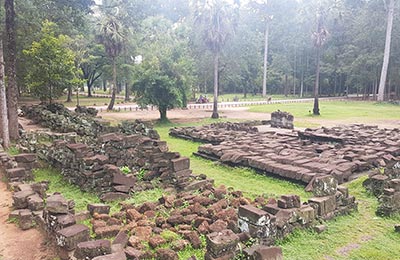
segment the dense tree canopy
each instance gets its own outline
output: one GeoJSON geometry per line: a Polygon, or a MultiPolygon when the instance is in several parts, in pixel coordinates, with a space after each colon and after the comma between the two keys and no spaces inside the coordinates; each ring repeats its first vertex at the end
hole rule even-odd
{"type": "Polygon", "coordinates": [[[33,42],[31,48],[24,51],[28,59],[30,69],[27,75],[26,80],[27,84],[32,95],[39,98],[43,101],[48,101],[51,103],[54,98],[60,97],[66,88],[75,86],[79,86],[80,82],[79,75],[79,71],[75,63],[75,55],[73,51],[66,46],[69,39],[64,35],[55,35],[54,23],[46,21],[43,25],[41,40],[33,42]]]}
{"type": "Polygon", "coordinates": [[[21,0],[16,3],[16,46],[18,90],[25,93],[28,86],[33,87],[34,68],[23,53],[23,49],[31,49],[32,43],[40,43],[42,23],[45,19],[58,25],[54,35],[62,34],[78,41],[83,38],[84,42],[79,65],[88,90],[101,87],[119,92],[125,88],[128,100],[130,86],[143,80],[142,69],[157,75],[184,79],[180,85],[170,84],[175,89],[182,88],[181,94],[174,96],[178,99],[173,106],[191,98],[191,94],[215,92],[216,97],[222,93],[260,94],[263,90],[263,75],[267,75],[265,93],[304,96],[313,96],[318,82],[318,95],[371,94],[376,96],[381,78],[383,82],[385,100],[400,97],[400,11],[399,1],[383,0],[268,0],[268,5],[262,0],[235,1],[221,0],[206,1],[202,0],[133,0],[74,1],[36,0],[21,0]],[[388,21],[389,14],[393,14],[390,53],[386,51],[387,78],[381,77],[388,21]],[[268,52],[265,51],[266,24],[268,24],[268,52]],[[143,64],[135,66],[135,57],[143,57],[143,64]],[[323,44],[316,39],[320,36],[324,36],[323,44]],[[268,73],[263,73],[263,67],[268,67],[268,73]],[[318,22],[323,22],[323,28],[318,27],[318,22]],[[267,52],[265,65],[263,54],[267,52]],[[177,49],[171,52],[171,46],[177,49]]]}

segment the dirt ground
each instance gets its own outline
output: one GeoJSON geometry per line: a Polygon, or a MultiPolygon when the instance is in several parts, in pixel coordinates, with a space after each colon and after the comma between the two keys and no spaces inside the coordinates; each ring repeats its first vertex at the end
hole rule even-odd
{"type": "MultiPolygon", "coordinates": [[[[55,259],[55,255],[51,248],[46,245],[46,240],[43,234],[36,229],[32,229],[25,231],[20,230],[15,223],[7,223],[8,217],[12,203],[11,193],[8,191],[5,183],[0,180],[0,260],[50,260],[55,259]]],[[[2,177],[1,172],[0,177],[2,177]]]]}

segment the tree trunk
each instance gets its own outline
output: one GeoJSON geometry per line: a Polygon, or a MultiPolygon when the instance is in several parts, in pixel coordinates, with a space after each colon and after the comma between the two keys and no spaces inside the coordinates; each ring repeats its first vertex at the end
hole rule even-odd
{"type": "Polygon", "coordinates": [[[167,108],[163,107],[159,107],[160,118],[160,122],[166,122],[168,121],[167,116],[167,108]]]}
{"type": "Polygon", "coordinates": [[[394,0],[390,0],[388,14],[387,27],[386,34],[386,38],[384,54],[384,58],[382,68],[380,81],[377,100],[380,101],[384,101],[385,86],[386,82],[388,68],[389,62],[391,43],[391,37],[393,25],[394,9],[394,0]]]}
{"type": "Polygon", "coordinates": [[[213,112],[211,117],[215,119],[219,118],[218,109],[218,87],[219,85],[218,81],[219,75],[219,53],[215,53],[214,58],[214,93],[213,108],[213,112]]]}
{"type": "Polygon", "coordinates": [[[107,110],[112,110],[114,106],[116,95],[117,81],[116,62],[115,58],[112,59],[113,67],[113,82],[111,92],[111,99],[109,104],[107,110]]]}
{"type": "MultiPolygon", "coordinates": [[[[66,102],[69,103],[67,102],[72,102],[72,87],[68,87],[67,99],[66,102]]],[[[78,91],[79,93],[79,89],[78,87],[78,91]]]]}
{"type": "Polygon", "coordinates": [[[6,95],[4,73],[4,62],[3,51],[3,47],[1,39],[0,40],[0,118],[1,126],[0,133],[3,140],[3,147],[7,149],[10,145],[9,126],[8,120],[6,99],[6,95]]]}
{"type": "Polygon", "coordinates": [[[107,90],[107,82],[104,78],[102,81],[103,91],[106,92],[107,90]]]}
{"type": "Polygon", "coordinates": [[[264,56],[264,60],[263,77],[262,96],[265,97],[266,97],[267,74],[268,60],[268,46],[269,28],[269,21],[266,21],[265,38],[264,56]]]}
{"type": "Polygon", "coordinates": [[[130,95],[129,86],[128,82],[125,82],[125,102],[128,102],[130,99],[130,95]]]}
{"type": "Polygon", "coordinates": [[[92,85],[89,80],[88,78],[87,82],[88,92],[88,97],[92,97],[92,85]]]}
{"type": "Polygon", "coordinates": [[[316,115],[320,115],[319,106],[319,87],[320,69],[320,46],[317,46],[317,61],[316,76],[314,92],[314,101],[313,114],[316,115]]]}
{"type": "Polygon", "coordinates": [[[295,47],[294,63],[293,79],[293,96],[297,95],[296,94],[296,82],[297,66],[297,50],[295,47]]]}
{"type": "Polygon", "coordinates": [[[6,29],[6,45],[7,49],[6,58],[6,68],[5,75],[7,79],[7,103],[8,109],[9,131],[10,136],[11,140],[16,140],[19,138],[18,119],[18,89],[16,79],[16,42],[15,21],[14,0],[5,0],[5,15],[6,19],[5,23],[6,29]]]}
{"type": "Polygon", "coordinates": [[[286,98],[288,95],[288,76],[289,75],[285,74],[285,79],[284,90],[284,94],[286,98]]]}

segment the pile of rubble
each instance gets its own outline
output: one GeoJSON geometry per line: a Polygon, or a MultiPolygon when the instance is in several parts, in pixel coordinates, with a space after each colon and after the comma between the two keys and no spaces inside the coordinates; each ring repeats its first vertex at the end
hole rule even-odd
{"type": "Polygon", "coordinates": [[[105,201],[121,199],[126,199],[131,192],[140,191],[154,188],[151,181],[158,178],[165,187],[171,186],[175,188],[187,190],[208,184],[211,181],[202,176],[194,176],[190,169],[190,163],[188,158],[181,157],[179,153],[169,152],[165,142],[140,135],[132,135],[128,136],[121,134],[111,133],[102,135],[98,139],[98,143],[91,147],[81,143],[69,143],[65,141],[56,141],[48,149],[45,157],[49,164],[61,170],[65,178],[70,182],[78,186],[83,190],[91,190],[96,192],[102,194],[101,198],[105,201]],[[124,173],[120,171],[122,167],[128,168],[130,173],[124,173]]]}
{"type": "Polygon", "coordinates": [[[214,123],[210,125],[194,127],[177,127],[170,129],[169,135],[188,140],[205,143],[218,144],[224,141],[228,137],[221,134],[227,132],[237,132],[243,135],[247,133],[255,133],[259,130],[254,126],[263,124],[261,121],[249,121],[251,122],[238,123],[224,122],[218,123],[214,123]]]}
{"type": "Polygon", "coordinates": [[[376,213],[382,216],[389,216],[394,215],[400,213],[400,162],[394,162],[386,166],[382,175],[379,170],[375,171],[370,174],[368,179],[363,183],[364,187],[378,198],[379,204],[376,213]]]}
{"type": "Polygon", "coordinates": [[[165,195],[156,202],[147,202],[140,205],[123,204],[121,211],[110,215],[109,206],[98,204],[88,206],[92,217],[91,221],[93,233],[97,239],[113,238],[114,243],[120,243],[128,259],[178,259],[177,252],[188,246],[197,249],[206,247],[205,259],[233,259],[243,249],[246,259],[264,259],[262,258],[251,258],[262,252],[278,256],[282,254],[280,249],[272,246],[277,239],[281,239],[297,228],[310,227],[319,224],[320,220],[331,218],[338,215],[346,214],[358,208],[353,196],[349,196],[346,188],[338,186],[336,181],[330,177],[316,179],[314,186],[315,197],[310,199],[305,203],[301,203],[300,198],[294,195],[283,196],[278,200],[259,197],[253,200],[244,197],[240,191],[231,190],[224,187],[215,188],[210,185],[200,190],[198,194],[187,192],[165,195]],[[167,243],[171,245],[170,249],[163,249],[167,243]],[[249,241],[253,241],[253,246],[247,247],[249,241]],[[201,240],[204,235],[206,239],[206,244],[201,240]]]}
{"type": "Polygon", "coordinates": [[[333,175],[341,184],[357,177],[359,173],[374,167],[383,167],[391,161],[400,159],[400,130],[396,129],[391,130],[361,125],[352,125],[348,127],[341,127],[314,129],[308,129],[303,132],[268,132],[264,133],[221,130],[210,126],[196,129],[190,128],[174,129],[170,131],[184,133],[187,140],[190,135],[193,139],[199,136],[210,144],[201,145],[196,155],[213,160],[218,160],[229,165],[251,167],[262,173],[275,175],[292,180],[307,183],[311,182],[315,177],[325,175],[333,175]]]}
{"type": "Polygon", "coordinates": [[[37,158],[36,154],[21,154],[13,156],[9,156],[6,152],[2,151],[0,154],[0,165],[4,170],[4,175],[8,183],[17,182],[29,181],[33,180],[32,169],[37,168],[38,166],[37,158]]]}
{"type": "MultiPolygon", "coordinates": [[[[60,259],[116,259],[179,259],[177,253],[188,246],[197,249],[206,248],[205,259],[232,259],[242,253],[248,259],[262,259],[266,254],[281,260],[283,251],[273,245],[276,240],[284,237],[297,228],[311,227],[326,219],[339,215],[346,214],[357,208],[354,197],[349,196],[347,189],[339,186],[336,180],[329,176],[317,177],[313,183],[314,197],[303,204],[297,195],[285,195],[279,199],[259,197],[254,200],[244,197],[242,192],[223,187],[215,188],[212,182],[204,180],[190,182],[184,190],[167,193],[156,202],[146,202],[140,205],[121,203],[122,211],[110,214],[110,206],[103,204],[89,204],[86,211],[75,215],[74,202],[66,199],[59,193],[47,195],[48,182],[26,184],[17,181],[9,184],[15,192],[13,196],[15,209],[10,216],[18,222],[21,228],[26,229],[30,228],[35,224],[48,232],[49,236],[56,242],[60,259]],[[76,223],[90,217],[91,228],[76,223]],[[254,241],[254,245],[247,247],[250,241],[254,241]],[[170,249],[164,249],[166,244],[170,244],[170,249]]],[[[84,144],[68,144],[60,141],[55,145],[66,148],[62,153],[73,158],[68,164],[78,167],[68,173],[72,181],[75,170],[92,177],[91,182],[96,182],[92,173],[102,176],[109,176],[112,185],[137,187],[137,176],[123,175],[115,165],[106,164],[110,154],[96,155],[84,144]],[[121,183],[115,183],[120,178],[121,183]]],[[[130,137],[117,134],[113,135],[108,134],[99,138],[103,148],[107,147],[107,142],[129,143],[130,137]]],[[[189,161],[184,157],[175,161],[171,160],[171,170],[178,170],[188,171],[189,161]]],[[[2,160],[2,167],[11,167],[10,159],[2,160]]],[[[147,137],[143,137],[146,141],[156,142],[147,137]]]]}
{"type": "Polygon", "coordinates": [[[47,105],[41,105],[25,107],[22,107],[23,115],[34,122],[42,126],[62,133],[75,132],[80,135],[91,136],[95,136],[103,131],[108,125],[108,124],[90,115],[85,114],[73,113],[62,105],[60,104],[51,104],[47,105]]]}
{"type": "Polygon", "coordinates": [[[279,128],[292,129],[294,128],[294,123],[293,125],[294,118],[292,114],[278,110],[272,113],[271,114],[271,127],[279,128]]]}

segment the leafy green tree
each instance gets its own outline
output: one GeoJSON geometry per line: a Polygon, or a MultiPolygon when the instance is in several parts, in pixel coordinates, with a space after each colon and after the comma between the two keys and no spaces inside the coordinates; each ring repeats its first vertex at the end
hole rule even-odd
{"type": "Polygon", "coordinates": [[[69,87],[81,84],[81,80],[79,78],[79,71],[75,64],[75,55],[71,50],[66,47],[68,39],[65,35],[55,36],[55,24],[51,22],[45,21],[41,32],[42,36],[38,42],[33,42],[31,48],[23,51],[29,60],[29,70],[26,78],[26,82],[32,94],[37,97],[43,102],[48,101],[52,103],[53,99],[59,97],[63,94],[63,91],[69,87]]]}
{"type": "Polygon", "coordinates": [[[103,1],[102,9],[102,16],[99,24],[100,28],[99,40],[104,46],[106,52],[108,56],[112,62],[112,73],[113,77],[111,93],[111,99],[107,109],[112,110],[114,106],[117,89],[117,59],[123,51],[124,45],[126,38],[126,28],[123,23],[123,15],[121,15],[120,5],[121,1],[115,0],[117,1],[103,1]]]}
{"type": "Polygon", "coordinates": [[[219,118],[218,109],[218,99],[219,77],[219,65],[221,53],[229,37],[233,35],[236,27],[237,14],[239,6],[237,4],[233,5],[225,0],[199,0],[197,3],[197,9],[195,14],[196,18],[195,17],[196,24],[200,26],[202,33],[202,37],[206,46],[210,50],[213,55],[214,75],[214,100],[212,118],[219,118]]]}
{"type": "Polygon", "coordinates": [[[192,74],[193,76],[194,61],[189,54],[188,45],[185,29],[178,25],[173,25],[166,19],[159,17],[150,17],[143,22],[144,30],[142,45],[140,50],[143,54],[143,62],[137,65],[135,72],[136,78],[132,89],[135,95],[135,99],[141,106],[152,105],[157,106],[160,114],[160,121],[167,121],[167,110],[177,107],[185,107],[190,87],[193,81],[192,74]]]}

